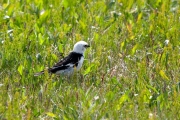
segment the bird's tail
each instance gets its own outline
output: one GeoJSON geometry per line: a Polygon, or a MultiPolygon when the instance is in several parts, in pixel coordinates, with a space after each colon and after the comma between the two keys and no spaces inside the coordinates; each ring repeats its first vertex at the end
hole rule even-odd
{"type": "Polygon", "coordinates": [[[44,74],[44,71],[40,71],[42,72],[38,72],[34,74],[34,76],[38,76],[44,74]]]}

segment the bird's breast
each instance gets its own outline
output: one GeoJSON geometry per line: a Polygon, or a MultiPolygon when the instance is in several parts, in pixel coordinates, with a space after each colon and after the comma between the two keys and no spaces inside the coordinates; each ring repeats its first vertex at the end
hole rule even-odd
{"type": "Polygon", "coordinates": [[[84,60],[84,57],[81,57],[76,68],[78,70],[81,68],[84,60]]]}

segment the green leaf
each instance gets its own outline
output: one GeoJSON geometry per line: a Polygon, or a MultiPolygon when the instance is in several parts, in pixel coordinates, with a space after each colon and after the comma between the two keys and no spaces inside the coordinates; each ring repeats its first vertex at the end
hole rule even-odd
{"type": "Polygon", "coordinates": [[[63,2],[63,7],[67,8],[69,5],[69,4],[68,0],[63,0],[62,4],[63,2]]]}
{"type": "Polygon", "coordinates": [[[159,73],[162,78],[166,80],[170,80],[169,79],[166,75],[163,70],[162,71],[161,69],[159,73]]]}
{"type": "Polygon", "coordinates": [[[19,74],[22,75],[23,71],[23,66],[21,65],[19,65],[18,70],[19,74]]]}
{"type": "Polygon", "coordinates": [[[120,110],[122,106],[122,104],[128,100],[129,99],[128,94],[128,92],[127,92],[123,95],[122,95],[118,101],[118,104],[116,106],[116,110],[120,110]]]}
{"type": "Polygon", "coordinates": [[[87,68],[84,73],[84,75],[86,75],[90,73],[92,68],[93,66],[94,68],[94,64],[93,64],[87,68]]]}
{"type": "Polygon", "coordinates": [[[121,42],[120,47],[122,51],[125,45],[125,41],[121,42]]]}
{"type": "Polygon", "coordinates": [[[55,114],[50,112],[45,113],[50,117],[57,118],[55,114]]]}
{"type": "Polygon", "coordinates": [[[146,86],[151,89],[155,92],[158,93],[158,89],[157,91],[156,88],[152,86],[147,84],[146,86]]]}
{"type": "Polygon", "coordinates": [[[57,60],[58,58],[56,54],[51,54],[53,58],[53,59],[57,60]]]}
{"type": "Polygon", "coordinates": [[[63,53],[63,44],[59,44],[58,49],[60,53],[63,53]]]}
{"type": "Polygon", "coordinates": [[[14,11],[14,7],[16,6],[12,5],[8,5],[8,9],[7,14],[8,16],[12,16],[12,15],[14,11]]]}
{"type": "Polygon", "coordinates": [[[133,48],[131,52],[132,55],[134,55],[138,47],[138,44],[136,44],[133,48]]]}
{"type": "Polygon", "coordinates": [[[85,27],[86,29],[86,24],[82,21],[79,21],[80,25],[84,31],[85,27]]]}
{"type": "Polygon", "coordinates": [[[40,20],[39,24],[42,25],[44,22],[45,24],[45,22],[49,17],[50,14],[49,11],[42,11],[41,13],[40,20]]]}
{"type": "Polygon", "coordinates": [[[39,42],[41,46],[44,42],[44,40],[41,33],[39,33],[38,36],[39,42]]]}

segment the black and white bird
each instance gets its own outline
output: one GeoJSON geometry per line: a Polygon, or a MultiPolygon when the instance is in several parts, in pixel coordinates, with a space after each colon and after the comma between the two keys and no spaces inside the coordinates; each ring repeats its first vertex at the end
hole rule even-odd
{"type": "MultiPolygon", "coordinates": [[[[86,49],[86,48],[90,47],[87,42],[83,41],[81,41],[77,42],[74,46],[73,51],[69,53],[69,55],[62,59],[52,67],[47,70],[49,74],[50,73],[63,75],[67,75],[67,76],[71,75],[74,72],[75,68],[78,72],[82,66],[84,59],[84,53],[86,49]]],[[[45,71],[40,71],[42,72],[35,73],[34,77],[35,76],[38,76],[42,74],[44,74],[45,71]]]]}

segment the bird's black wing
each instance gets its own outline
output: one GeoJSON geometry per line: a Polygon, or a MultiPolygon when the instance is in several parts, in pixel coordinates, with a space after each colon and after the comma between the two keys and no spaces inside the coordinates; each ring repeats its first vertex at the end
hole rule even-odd
{"type": "Polygon", "coordinates": [[[77,68],[78,62],[83,55],[79,53],[73,52],[71,52],[68,56],[62,59],[52,67],[47,70],[51,73],[55,73],[60,70],[64,70],[70,67],[70,64],[72,66],[73,64],[73,68],[75,65],[77,68]]]}

